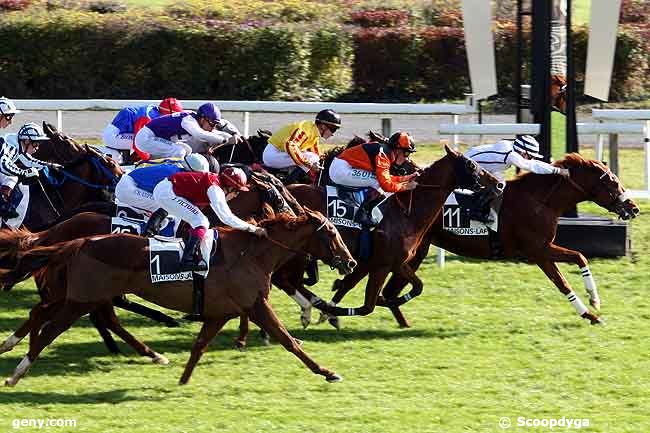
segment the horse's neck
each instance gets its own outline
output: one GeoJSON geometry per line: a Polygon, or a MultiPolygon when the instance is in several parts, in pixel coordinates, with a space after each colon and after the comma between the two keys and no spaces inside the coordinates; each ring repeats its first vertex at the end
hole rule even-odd
{"type": "Polygon", "coordinates": [[[258,265],[267,272],[274,272],[290,260],[294,255],[296,250],[299,250],[308,242],[310,237],[313,233],[306,227],[301,227],[295,230],[273,230],[269,231],[269,237],[282,243],[284,246],[279,245],[267,239],[262,242],[267,243],[262,248],[258,248],[258,265]],[[289,251],[285,246],[295,251],[289,251]]]}
{"type": "Polygon", "coordinates": [[[582,193],[578,190],[566,180],[559,176],[526,174],[524,178],[509,182],[509,187],[505,190],[511,194],[512,200],[517,202],[515,205],[521,206],[530,210],[537,210],[540,205],[550,210],[556,215],[560,215],[573,208],[580,202],[585,200],[582,193]],[[532,202],[530,207],[526,202],[532,202]]]}

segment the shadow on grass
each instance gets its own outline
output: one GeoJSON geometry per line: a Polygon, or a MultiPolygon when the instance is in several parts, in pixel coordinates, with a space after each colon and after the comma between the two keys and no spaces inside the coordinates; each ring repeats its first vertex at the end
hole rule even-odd
{"type": "MultiPolygon", "coordinates": [[[[127,394],[132,389],[115,389],[117,390],[95,392],[81,393],[76,390],[68,393],[62,392],[40,392],[20,391],[16,390],[12,391],[4,390],[2,393],[2,399],[3,403],[18,403],[28,406],[35,406],[57,404],[99,404],[108,402],[115,403],[143,400],[152,401],[162,401],[167,397],[163,395],[158,397],[154,397],[150,395],[136,396],[127,394]]],[[[20,382],[17,386],[21,386],[20,382]]]]}

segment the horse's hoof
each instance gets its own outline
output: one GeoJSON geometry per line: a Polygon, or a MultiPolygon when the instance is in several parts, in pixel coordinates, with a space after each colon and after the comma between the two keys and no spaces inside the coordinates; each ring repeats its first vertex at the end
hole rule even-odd
{"type": "Polygon", "coordinates": [[[600,300],[590,300],[590,304],[596,311],[600,311],[601,304],[600,300]]]}
{"type": "Polygon", "coordinates": [[[262,344],[265,346],[269,346],[271,345],[270,340],[269,338],[263,338],[262,340],[262,344]]]}
{"type": "Polygon", "coordinates": [[[341,326],[340,324],[340,320],[338,316],[333,316],[328,319],[328,321],[332,327],[333,326],[335,329],[340,330],[341,326]]]}
{"type": "Polygon", "coordinates": [[[158,353],[157,352],[153,358],[152,357],[152,361],[154,364],[163,365],[168,365],[170,361],[163,355],[158,353]]]}
{"type": "Polygon", "coordinates": [[[342,376],[339,375],[335,373],[332,373],[332,374],[327,377],[326,376],[326,381],[332,383],[339,382],[343,380],[342,376]]]}
{"type": "Polygon", "coordinates": [[[307,328],[311,322],[310,318],[301,316],[301,322],[303,329],[307,329],[307,328]]]}
{"type": "Polygon", "coordinates": [[[328,320],[329,316],[327,313],[321,312],[318,321],[315,323],[317,324],[319,324],[323,323],[328,320]]]}
{"type": "Polygon", "coordinates": [[[407,321],[405,322],[399,323],[399,327],[402,329],[406,329],[411,328],[411,324],[407,321]]]}
{"type": "Polygon", "coordinates": [[[246,342],[241,341],[237,340],[236,342],[235,340],[235,348],[241,352],[245,352],[246,350],[246,342]]]}
{"type": "Polygon", "coordinates": [[[605,320],[600,317],[596,317],[590,320],[591,325],[605,325],[605,320]]]}
{"type": "Polygon", "coordinates": [[[18,379],[12,377],[5,379],[5,386],[8,387],[13,387],[17,384],[18,380],[18,379]]]}

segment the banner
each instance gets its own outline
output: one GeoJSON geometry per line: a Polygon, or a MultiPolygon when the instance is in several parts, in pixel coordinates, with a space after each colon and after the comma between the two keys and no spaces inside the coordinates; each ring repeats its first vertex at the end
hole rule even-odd
{"type": "Polygon", "coordinates": [[[609,94],[615,50],[619,15],[620,13],[621,0],[600,0],[591,2],[591,11],[585,79],[585,94],[606,102],[609,98],[609,94]]]}
{"type": "Polygon", "coordinates": [[[490,1],[480,0],[462,0],[462,7],[465,39],[472,91],[477,100],[485,99],[497,93],[497,86],[493,35],[492,30],[492,7],[490,1]]]}

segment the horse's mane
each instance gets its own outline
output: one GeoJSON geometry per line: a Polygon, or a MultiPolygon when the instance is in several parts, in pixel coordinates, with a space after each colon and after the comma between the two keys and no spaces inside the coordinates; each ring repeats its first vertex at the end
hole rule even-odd
{"type": "MultiPolygon", "coordinates": [[[[589,160],[577,153],[569,153],[559,160],[553,162],[552,165],[563,168],[570,168],[589,167],[603,164],[599,161],[589,160]]],[[[508,182],[517,180],[526,179],[530,177],[535,175],[535,173],[529,172],[525,172],[518,175],[508,182]]]]}
{"type": "Polygon", "coordinates": [[[262,227],[268,227],[272,225],[278,224],[282,224],[285,228],[290,230],[295,229],[300,225],[305,223],[309,218],[308,214],[303,214],[296,217],[286,214],[280,214],[274,217],[266,219],[259,222],[258,225],[262,227]]]}

